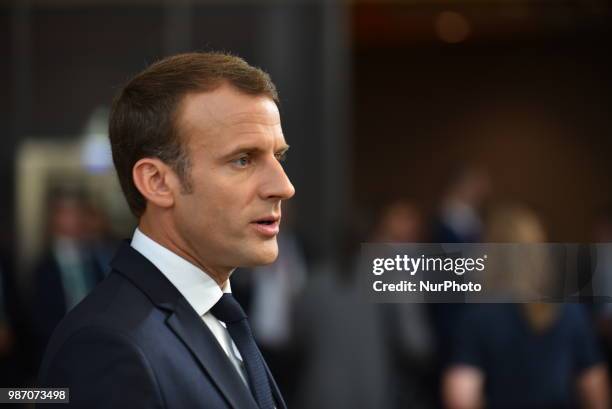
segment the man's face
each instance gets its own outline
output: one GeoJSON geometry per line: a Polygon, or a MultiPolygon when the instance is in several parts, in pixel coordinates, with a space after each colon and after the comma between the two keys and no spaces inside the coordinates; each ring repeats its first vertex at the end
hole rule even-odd
{"type": "Polygon", "coordinates": [[[213,92],[192,94],[185,97],[180,112],[178,124],[192,164],[190,171],[191,193],[177,192],[174,210],[175,225],[179,236],[187,250],[204,268],[220,270],[242,266],[251,266],[271,263],[276,259],[278,252],[276,237],[281,218],[281,201],[292,197],[295,190],[284,171],[280,161],[288,147],[282,132],[279,112],[275,103],[265,96],[252,96],[243,94],[228,85],[224,85],[213,92]]]}

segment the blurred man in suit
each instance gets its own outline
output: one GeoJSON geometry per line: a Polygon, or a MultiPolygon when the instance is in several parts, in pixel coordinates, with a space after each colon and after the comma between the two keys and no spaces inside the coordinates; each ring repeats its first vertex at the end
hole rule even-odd
{"type": "Polygon", "coordinates": [[[280,163],[288,150],[281,127],[276,90],[268,75],[237,57],[218,53],[191,53],[171,57],[155,63],[130,81],[115,99],[109,123],[114,162],[124,194],[139,223],[131,242],[122,244],[111,264],[112,272],[57,328],[46,352],[40,375],[43,386],[70,387],[70,406],[88,408],[267,408],[285,408],[280,392],[253,339],[246,316],[232,295],[229,277],[236,267],[269,264],[276,259],[282,200],[289,199],[295,192],[280,163]]]}
{"type": "Polygon", "coordinates": [[[86,209],[86,197],[79,191],[59,188],[52,192],[49,204],[49,239],[48,248],[35,266],[33,274],[34,278],[32,308],[31,314],[35,341],[35,360],[39,363],[45,348],[54,330],[66,313],[81,301],[104,277],[104,268],[93,261],[92,252],[85,239],[86,209]]]}

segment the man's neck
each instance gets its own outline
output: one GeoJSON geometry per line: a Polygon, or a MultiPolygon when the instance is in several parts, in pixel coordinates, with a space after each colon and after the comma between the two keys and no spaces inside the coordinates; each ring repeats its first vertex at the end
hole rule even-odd
{"type": "Polygon", "coordinates": [[[174,253],[184,259],[195,265],[215,280],[221,289],[225,289],[228,279],[235,268],[216,268],[202,261],[193,253],[188,250],[188,246],[184,245],[182,240],[170,230],[165,228],[163,223],[157,223],[155,228],[152,227],[147,218],[141,217],[139,221],[138,228],[141,232],[151,239],[174,253]]]}

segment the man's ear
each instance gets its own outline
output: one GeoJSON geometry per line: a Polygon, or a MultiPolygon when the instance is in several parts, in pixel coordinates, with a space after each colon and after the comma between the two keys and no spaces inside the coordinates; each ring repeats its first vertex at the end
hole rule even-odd
{"type": "Polygon", "coordinates": [[[159,207],[168,208],[174,206],[175,195],[180,191],[180,185],[177,175],[169,166],[159,159],[155,158],[142,158],[133,165],[132,174],[134,184],[147,201],[159,207]]]}

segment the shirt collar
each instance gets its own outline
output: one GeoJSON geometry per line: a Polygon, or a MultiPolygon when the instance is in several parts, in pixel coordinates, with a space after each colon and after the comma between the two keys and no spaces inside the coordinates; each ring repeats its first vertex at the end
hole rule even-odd
{"type": "Polygon", "coordinates": [[[217,303],[224,293],[232,293],[229,279],[222,290],[216,281],[201,269],[153,240],[136,228],[130,245],[158,268],[177,289],[200,316],[204,315],[217,303]]]}

